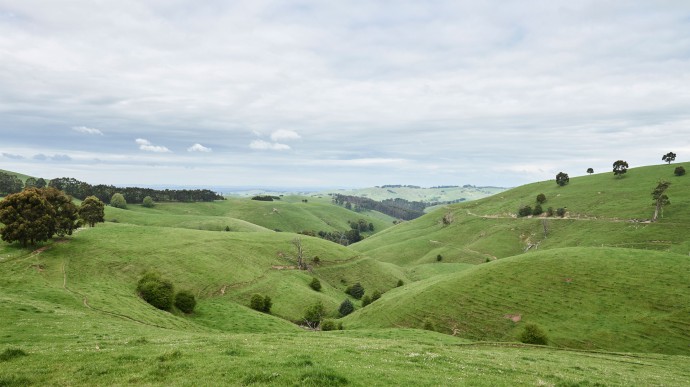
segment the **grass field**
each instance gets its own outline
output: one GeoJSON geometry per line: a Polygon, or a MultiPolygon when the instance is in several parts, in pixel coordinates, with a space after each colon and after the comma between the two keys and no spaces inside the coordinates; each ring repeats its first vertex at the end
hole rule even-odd
{"type": "Polygon", "coordinates": [[[393,226],[392,219],[374,212],[356,213],[330,204],[327,197],[285,196],[281,201],[260,202],[237,198],[211,203],[160,203],[151,209],[131,204],[126,211],[107,207],[105,224],[79,230],[73,236],[24,249],[14,244],[0,243],[0,386],[49,385],[439,385],[541,385],[545,386],[636,385],[684,386],[690,384],[690,257],[690,214],[690,179],[671,176],[675,164],[631,169],[621,180],[608,173],[574,178],[563,188],[550,181],[523,186],[483,199],[444,207],[415,220],[393,226]],[[147,269],[159,272],[179,289],[190,289],[199,299],[193,315],[156,310],[136,295],[136,282],[147,269]],[[329,318],[338,318],[337,308],[346,297],[356,305],[356,312],[340,320],[346,330],[329,332],[309,331],[298,326],[306,307],[318,301],[324,304],[329,318]],[[375,224],[376,233],[349,247],[292,233],[303,230],[347,230],[347,221],[363,218],[375,224]],[[518,207],[534,203],[539,192],[548,196],[544,207],[568,207],[565,218],[515,217],[518,207]],[[650,194],[660,177],[673,182],[668,192],[671,202],[658,222],[648,224],[653,208],[650,194]],[[549,337],[549,346],[520,345],[517,338],[527,323],[539,325],[549,337]],[[344,293],[345,287],[359,281],[370,296],[376,289],[384,295],[367,307],[344,293]],[[274,302],[270,315],[247,308],[252,294],[269,295],[274,302]],[[300,236],[311,271],[296,270],[293,239],[300,236]],[[323,284],[319,293],[308,286],[314,276],[323,284]],[[441,219],[449,213],[452,221],[446,225],[441,219]]]}

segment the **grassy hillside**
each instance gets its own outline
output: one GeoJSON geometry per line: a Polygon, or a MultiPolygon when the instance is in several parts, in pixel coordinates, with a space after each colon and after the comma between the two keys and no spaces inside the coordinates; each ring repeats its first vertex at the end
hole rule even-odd
{"type": "Polygon", "coordinates": [[[482,265],[453,274],[437,276],[389,292],[382,299],[346,318],[347,327],[422,327],[426,319],[432,321],[439,331],[475,340],[515,341],[525,323],[536,323],[545,329],[554,345],[575,348],[639,352],[690,353],[690,314],[689,293],[690,259],[682,255],[639,250],[608,248],[564,248],[530,253],[482,265]],[[520,315],[519,323],[509,319],[520,315]]]}
{"type": "Polygon", "coordinates": [[[405,187],[372,187],[356,189],[344,189],[324,191],[321,195],[332,193],[336,193],[364,197],[379,201],[387,199],[401,198],[410,201],[435,202],[449,202],[462,199],[468,201],[475,200],[496,194],[505,190],[505,188],[493,187],[483,187],[465,186],[463,187],[427,188],[405,187]]]}

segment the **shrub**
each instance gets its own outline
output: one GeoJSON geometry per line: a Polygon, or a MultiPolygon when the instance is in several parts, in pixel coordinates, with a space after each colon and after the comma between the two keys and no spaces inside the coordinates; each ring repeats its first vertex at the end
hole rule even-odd
{"type": "Polygon", "coordinates": [[[319,265],[320,263],[320,258],[318,256],[314,256],[312,260],[313,264],[315,265],[319,265]]]}
{"type": "Polygon", "coordinates": [[[348,287],[345,292],[353,297],[357,299],[361,299],[365,292],[364,288],[362,286],[359,282],[355,283],[355,284],[348,287]]]}
{"type": "Polygon", "coordinates": [[[519,217],[523,217],[527,216],[532,215],[533,210],[532,210],[531,206],[527,205],[522,207],[518,210],[518,215],[519,217]]]}
{"type": "Polygon", "coordinates": [[[173,304],[174,289],[173,285],[170,281],[162,279],[159,273],[152,272],[148,272],[138,281],[137,290],[139,294],[146,302],[155,307],[162,310],[170,310],[173,304]]]}
{"type": "Polygon", "coordinates": [[[681,176],[685,175],[686,172],[684,167],[683,166],[679,166],[675,168],[674,172],[675,176],[681,176]]]}
{"type": "Polygon", "coordinates": [[[555,212],[553,208],[554,207],[548,207],[547,212],[547,216],[552,217],[553,217],[555,212]]]}
{"type": "Polygon", "coordinates": [[[396,285],[398,287],[400,287],[404,285],[404,281],[401,279],[399,279],[396,285]]]}
{"type": "Polygon", "coordinates": [[[423,328],[424,330],[435,331],[435,328],[433,322],[428,318],[424,320],[423,328]]]}
{"type": "Polygon", "coordinates": [[[537,203],[542,204],[546,201],[546,196],[542,193],[541,193],[537,195],[536,199],[537,203]]]}
{"type": "Polygon", "coordinates": [[[364,295],[362,299],[362,307],[364,307],[370,304],[371,304],[372,300],[370,296],[368,295],[364,295]]]}
{"type": "Polygon", "coordinates": [[[325,319],[320,325],[320,329],[323,331],[332,331],[337,329],[337,326],[335,321],[331,319],[325,319]]]}
{"type": "Polygon", "coordinates": [[[150,196],[146,196],[143,200],[142,205],[147,208],[151,208],[155,205],[153,200],[150,196]]]}
{"type": "Polygon", "coordinates": [[[437,262],[443,261],[442,260],[443,258],[441,254],[438,254],[436,258],[437,262]]]}
{"type": "Polygon", "coordinates": [[[341,304],[339,308],[339,312],[341,316],[346,316],[353,312],[354,310],[354,306],[350,300],[349,299],[345,299],[341,304]]]}
{"type": "Polygon", "coordinates": [[[193,312],[196,305],[196,301],[195,297],[193,293],[187,290],[181,290],[175,295],[174,300],[174,305],[181,311],[188,314],[193,312]]]}
{"type": "Polygon", "coordinates": [[[262,312],[266,313],[270,313],[270,310],[272,306],[272,299],[268,296],[262,296],[259,294],[254,294],[250,300],[250,308],[262,312]]]}
{"type": "Polygon", "coordinates": [[[545,332],[536,324],[526,324],[524,329],[519,338],[522,343],[530,344],[543,345],[547,345],[548,339],[545,332]]]}
{"type": "Polygon", "coordinates": [[[566,212],[565,208],[559,208],[556,210],[556,214],[560,217],[564,217],[566,213],[566,212]]]}
{"type": "Polygon", "coordinates": [[[537,216],[542,214],[543,212],[542,206],[540,204],[536,204],[532,212],[532,215],[537,216]]]}
{"type": "Polygon", "coordinates": [[[379,290],[375,290],[372,295],[371,300],[373,302],[377,300],[381,297],[381,292],[379,290]]]}
{"type": "Polygon", "coordinates": [[[230,232],[231,231],[230,227],[226,225],[225,229],[223,229],[227,232],[230,232]]]}
{"type": "Polygon", "coordinates": [[[314,290],[316,291],[320,291],[322,287],[322,286],[319,280],[315,277],[313,277],[311,282],[309,286],[314,290]]]}
{"type": "Polygon", "coordinates": [[[322,320],[326,313],[325,309],[322,303],[319,301],[314,304],[308,307],[305,311],[303,319],[310,327],[315,327],[320,324],[322,320]]]}
{"type": "Polygon", "coordinates": [[[126,209],[127,207],[127,203],[124,197],[121,193],[114,193],[110,201],[110,205],[113,207],[117,208],[126,209]]]}

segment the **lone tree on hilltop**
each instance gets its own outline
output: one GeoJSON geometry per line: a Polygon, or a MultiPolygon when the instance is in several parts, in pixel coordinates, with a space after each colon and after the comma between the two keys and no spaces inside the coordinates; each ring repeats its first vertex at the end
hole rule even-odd
{"type": "Polygon", "coordinates": [[[668,163],[669,164],[674,161],[675,161],[676,157],[676,154],[672,152],[668,152],[668,153],[662,156],[662,161],[664,161],[668,163]]]}
{"type": "Polygon", "coordinates": [[[652,192],[652,196],[654,200],[655,210],[652,220],[654,223],[658,218],[659,213],[663,210],[663,206],[671,204],[668,196],[664,193],[670,187],[671,183],[667,181],[660,181],[657,186],[652,192]]]}
{"type": "Polygon", "coordinates": [[[613,172],[615,176],[620,177],[621,177],[626,173],[629,166],[627,162],[623,160],[618,160],[613,163],[613,172]]]}
{"type": "Polygon", "coordinates": [[[686,172],[684,167],[682,166],[677,166],[674,171],[674,175],[678,176],[682,176],[685,175],[686,172]]]}
{"type": "Polygon", "coordinates": [[[556,176],[556,181],[559,186],[564,186],[569,183],[569,178],[568,174],[563,172],[559,172],[556,176]]]}
{"type": "Polygon", "coordinates": [[[96,223],[100,222],[104,222],[104,203],[95,196],[89,196],[83,201],[79,210],[79,217],[91,227],[94,227],[96,223]]]}
{"type": "Polygon", "coordinates": [[[591,175],[593,172],[594,174],[594,172],[593,168],[589,167],[591,168],[588,168],[586,172],[591,175]]]}
{"type": "Polygon", "coordinates": [[[127,204],[126,200],[122,194],[120,193],[114,193],[110,201],[110,205],[113,207],[122,209],[126,209],[127,208],[127,204]]]}
{"type": "Polygon", "coordinates": [[[41,193],[38,189],[32,188],[20,192],[8,195],[4,200],[0,202],[0,220],[5,226],[0,232],[2,240],[10,243],[17,241],[21,243],[23,247],[41,241],[46,241],[52,237],[55,232],[56,227],[55,216],[55,211],[48,201],[41,193]]]}

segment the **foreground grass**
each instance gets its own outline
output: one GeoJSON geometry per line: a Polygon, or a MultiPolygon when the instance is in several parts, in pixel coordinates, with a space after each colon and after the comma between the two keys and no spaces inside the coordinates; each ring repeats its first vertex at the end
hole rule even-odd
{"type": "Polygon", "coordinates": [[[204,335],[175,334],[158,337],[119,337],[104,341],[98,347],[75,343],[57,346],[35,342],[21,346],[27,355],[0,362],[0,381],[5,385],[110,385],[114,384],[161,385],[302,385],[306,386],[371,385],[469,385],[486,386],[509,385],[613,385],[682,386],[690,382],[690,373],[686,366],[689,358],[680,356],[646,355],[566,351],[548,348],[498,345],[471,345],[448,336],[409,330],[394,330],[373,332],[295,333],[271,334],[204,335]]]}

